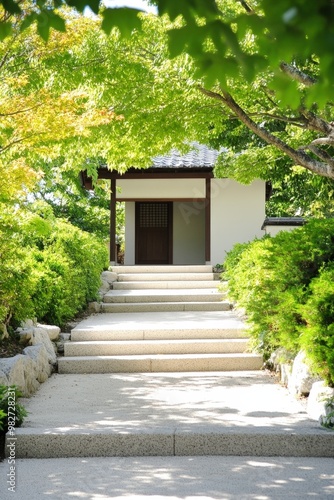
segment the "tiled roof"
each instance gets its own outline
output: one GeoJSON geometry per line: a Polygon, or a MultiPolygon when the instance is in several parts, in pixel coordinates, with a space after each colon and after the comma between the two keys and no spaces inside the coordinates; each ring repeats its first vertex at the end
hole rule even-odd
{"type": "Polygon", "coordinates": [[[304,218],[303,217],[299,217],[295,216],[297,217],[267,217],[263,223],[261,229],[263,229],[267,226],[301,226],[305,224],[306,222],[304,218]]]}
{"type": "Polygon", "coordinates": [[[153,164],[151,168],[209,168],[213,168],[217,160],[219,153],[219,151],[197,143],[192,143],[191,145],[192,149],[188,153],[182,154],[178,151],[174,149],[167,155],[158,156],[153,159],[153,164]]]}

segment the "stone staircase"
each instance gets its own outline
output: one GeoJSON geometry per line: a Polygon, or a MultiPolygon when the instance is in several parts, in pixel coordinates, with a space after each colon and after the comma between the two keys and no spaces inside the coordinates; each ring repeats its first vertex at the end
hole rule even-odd
{"type": "MultiPolygon", "coordinates": [[[[46,381],[32,398],[23,401],[29,413],[24,425],[15,431],[15,458],[163,456],[233,455],[249,457],[334,457],[334,435],[309,419],[303,407],[263,370],[261,357],[247,352],[247,338],[245,326],[219,292],[210,267],[172,268],[116,268],[119,280],[105,298],[103,309],[114,311],[96,314],[83,321],[72,330],[72,341],[65,344],[65,356],[58,359],[59,372],[46,381]]],[[[13,443],[8,435],[7,446],[13,443]]]]}
{"type": "Polygon", "coordinates": [[[245,324],[232,312],[230,304],[218,290],[219,281],[213,272],[211,266],[116,266],[112,269],[119,276],[113,287],[104,297],[102,308],[103,313],[85,320],[72,330],[71,341],[65,344],[64,357],[59,358],[58,365],[59,373],[81,373],[150,372],[228,371],[259,370],[262,365],[262,356],[247,352],[248,342],[245,331],[245,324]]]}

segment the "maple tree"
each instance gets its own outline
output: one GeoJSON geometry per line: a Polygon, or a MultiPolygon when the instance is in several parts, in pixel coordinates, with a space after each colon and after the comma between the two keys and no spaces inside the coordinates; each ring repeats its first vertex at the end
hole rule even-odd
{"type": "MultiPolygon", "coordinates": [[[[166,26],[169,53],[165,52],[165,57],[176,57],[188,53],[194,62],[200,91],[223,108],[227,108],[232,118],[236,118],[261,140],[261,147],[265,144],[269,145],[267,156],[257,148],[260,164],[264,164],[266,158],[273,159],[277,150],[291,159],[286,164],[299,165],[321,176],[334,178],[334,167],[332,151],[334,134],[332,121],[333,67],[333,52],[331,48],[334,38],[333,20],[334,9],[332,0],[321,0],[312,3],[301,0],[281,0],[274,5],[268,0],[209,0],[205,2],[198,0],[182,0],[178,2],[167,0],[155,0],[160,18],[167,14],[173,22],[166,26]]],[[[108,34],[113,32],[112,28],[116,26],[121,34],[131,38],[144,28],[145,34],[145,22],[136,9],[101,7],[99,0],[41,1],[36,3],[8,0],[1,2],[5,6],[1,26],[3,40],[14,28],[10,17],[16,13],[19,31],[36,22],[38,34],[46,41],[54,29],[65,32],[70,26],[59,7],[67,4],[81,12],[88,5],[94,13],[100,12],[102,19],[101,28],[108,34]]],[[[143,157],[138,150],[132,155],[139,168],[144,164],[143,157]]],[[[238,168],[242,160],[233,158],[238,174],[246,169],[238,168]]],[[[127,168],[127,160],[117,164],[121,170],[127,168]]],[[[178,142],[179,131],[176,127],[174,145],[178,142]]],[[[132,126],[131,133],[136,136],[136,125],[132,126]]],[[[147,150],[153,153],[155,148],[148,144],[147,150]]],[[[117,71],[117,77],[124,82],[124,78],[117,71]]],[[[115,162],[109,157],[111,165],[115,169],[115,162]]],[[[120,144],[124,149],[127,145],[125,141],[120,144]]],[[[142,76],[138,71],[137,76],[143,82],[142,76]]],[[[246,178],[252,175],[244,172],[246,178]]],[[[149,120],[154,119],[150,113],[149,120]]],[[[233,164],[230,157],[228,163],[233,164]]]]}

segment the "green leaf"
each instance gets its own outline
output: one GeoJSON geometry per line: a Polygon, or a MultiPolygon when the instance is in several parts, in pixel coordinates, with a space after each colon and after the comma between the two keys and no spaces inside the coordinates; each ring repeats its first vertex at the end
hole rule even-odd
{"type": "Polygon", "coordinates": [[[164,0],[158,0],[157,2],[159,15],[168,14],[171,20],[176,19],[179,15],[183,16],[187,20],[193,19],[196,17],[200,17],[211,18],[215,16],[219,13],[215,0],[180,0],[176,1],[164,0]]]}
{"type": "Polygon", "coordinates": [[[102,29],[109,35],[113,27],[117,27],[123,36],[129,37],[133,31],[133,30],[141,28],[141,22],[138,17],[138,13],[141,12],[140,10],[127,8],[108,8],[102,12],[103,21],[102,22],[102,29]]]}
{"type": "Polygon", "coordinates": [[[182,28],[169,30],[168,35],[168,42],[169,50],[171,58],[173,58],[181,54],[186,47],[188,46],[189,42],[189,31],[187,26],[182,28]]]}
{"type": "Polygon", "coordinates": [[[4,23],[0,23],[0,41],[4,40],[7,36],[11,35],[12,31],[12,26],[10,22],[2,22],[4,23]]]}
{"type": "Polygon", "coordinates": [[[1,0],[1,3],[6,11],[12,14],[18,14],[22,12],[21,8],[19,7],[18,3],[13,0],[1,0]]]}
{"type": "Polygon", "coordinates": [[[46,12],[44,12],[36,16],[37,24],[37,30],[39,34],[44,41],[48,41],[50,29],[50,23],[49,18],[46,12]]]}
{"type": "Polygon", "coordinates": [[[65,0],[68,5],[75,8],[76,9],[80,12],[83,12],[86,7],[89,7],[96,15],[99,11],[100,6],[102,1],[98,0],[65,0]]]}
{"type": "Polygon", "coordinates": [[[65,32],[66,31],[66,27],[64,19],[59,16],[60,15],[53,13],[55,12],[50,12],[48,13],[49,17],[49,21],[50,27],[54,28],[56,30],[61,32],[65,32]]]}
{"type": "Polygon", "coordinates": [[[31,13],[24,18],[20,27],[20,31],[22,32],[30,26],[37,18],[37,14],[35,13],[31,13]]]}

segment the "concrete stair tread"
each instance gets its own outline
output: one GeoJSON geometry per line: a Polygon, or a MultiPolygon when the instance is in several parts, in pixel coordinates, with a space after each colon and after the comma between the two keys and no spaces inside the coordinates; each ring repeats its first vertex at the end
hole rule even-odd
{"type": "Polygon", "coordinates": [[[133,281],[113,282],[113,290],[124,290],[155,289],[176,289],[188,291],[190,289],[198,289],[217,288],[221,286],[222,282],[218,280],[214,281],[210,280],[194,281],[176,281],[178,280],[171,281],[165,281],[133,281]]]}
{"type": "Polygon", "coordinates": [[[155,340],[129,340],[94,340],[82,341],[70,342],[71,345],[102,345],[100,346],[109,345],[118,345],[120,346],[129,344],[138,345],[155,345],[158,349],[159,345],[184,345],[201,344],[205,345],[209,344],[216,345],[223,343],[227,344],[234,343],[247,344],[250,340],[246,338],[232,339],[169,339],[163,340],[159,339],[155,340]]]}
{"type": "Polygon", "coordinates": [[[183,303],[198,301],[206,302],[215,301],[222,301],[223,295],[216,289],[189,289],[185,290],[173,289],[146,289],[140,290],[111,290],[104,295],[103,300],[106,303],[129,302],[177,302],[185,302],[183,303]]]}
{"type": "Polygon", "coordinates": [[[187,359],[192,360],[198,360],[199,358],[208,359],[214,359],[212,358],[223,359],[233,358],[240,359],[245,359],[247,358],[252,359],[263,360],[262,356],[257,354],[251,353],[233,353],[211,354],[203,353],[199,355],[197,354],[154,354],[132,355],[96,356],[71,356],[59,358],[59,362],[72,360],[75,361],[91,361],[95,360],[97,361],[102,359],[109,360],[127,360],[131,361],[147,359],[176,359],[182,361],[187,359]]]}
{"type": "Polygon", "coordinates": [[[89,342],[104,341],[102,342],[135,341],[148,341],[195,340],[227,340],[231,341],[239,339],[245,339],[246,335],[246,332],[242,330],[225,330],[217,329],[197,330],[199,329],[187,330],[166,329],[164,330],[148,330],[144,331],[136,330],[124,330],[116,332],[105,330],[106,331],[101,330],[97,332],[93,332],[85,331],[72,333],[72,338],[71,342],[67,342],[66,345],[70,343],[89,342]]]}
{"type": "Polygon", "coordinates": [[[181,281],[185,280],[190,281],[207,281],[211,280],[214,281],[214,273],[182,273],[176,274],[175,272],[167,273],[169,272],[161,273],[158,272],[154,273],[141,274],[139,273],[131,274],[118,274],[118,281],[122,282],[133,281],[147,281],[145,282],[154,281],[181,281]]]}
{"type": "Polygon", "coordinates": [[[212,265],[139,265],[131,266],[123,265],[119,266],[115,265],[116,266],[112,266],[112,271],[121,274],[137,274],[172,273],[181,274],[202,273],[212,273],[212,265]]]}
{"type": "Polygon", "coordinates": [[[121,355],[107,356],[103,355],[89,356],[71,356],[59,358],[58,363],[58,370],[60,374],[71,373],[111,373],[166,372],[221,371],[260,370],[263,364],[262,356],[250,353],[240,353],[208,354],[202,353],[200,354],[163,354],[121,355]]]}
{"type": "Polygon", "coordinates": [[[108,291],[105,295],[105,297],[114,297],[121,296],[119,297],[146,296],[151,296],[153,297],[158,296],[171,297],[178,296],[182,296],[186,301],[189,296],[191,297],[198,295],[209,296],[213,295],[221,297],[222,295],[216,288],[212,287],[207,289],[199,289],[195,288],[191,289],[136,289],[120,290],[116,289],[108,291]]]}
{"type": "Polygon", "coordinates": [[[231,306],[229,302],[222,301],[218,300],[213,302],[209,301],[175,302],[167,302],[163,301],[159,302],[133,302],[103,303],[101,304],[102,312],[124,312],[128,313],[135,312],[164,312],[201,311],[205,312],[208,311],[227,311],[231,310],[231,306]]]}
{"type": "Polygon", "coordinates": [[[222,311],[202,312],[195,311],[191,312],[178,312],[172,315],[167,312],[162,312],[134,313],[130,315],[107,313],[95,314],[80,322],[71,332],[92,330],[96,331],[101,329],[116,330],[157,330],[166,328],[179,330],[198,329],[204,329],[211,328],[224,330],[225,328],[238,330],[245,328],[245,323],[238,315],[231,311],[222,311]]]}
{"type": "Polygon", "coordinates": [[[143,354],[147,355],[158,354],[180,354],[227,353],[241,353],[246,351],[248,346],[248,339],[172,339],[166,339],[162,340],[123,340],[101,341],[89,341],[69,342],[65,344],[64,356],[115,355],[124,355],[143,354]]]}

